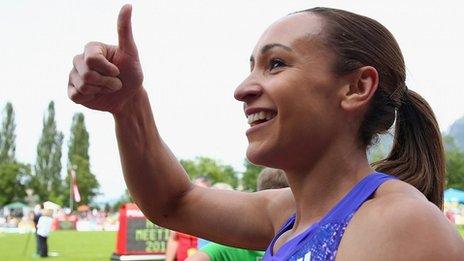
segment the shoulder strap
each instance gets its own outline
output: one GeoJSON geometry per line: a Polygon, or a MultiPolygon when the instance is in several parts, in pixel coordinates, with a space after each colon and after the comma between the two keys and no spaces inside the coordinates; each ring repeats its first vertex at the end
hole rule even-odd
{"type": "Polygon", "coordinates": [[[360,206],[373,195],[380,185],[387,181],[392,179],[396,179],[395,177],[382,173],[375,172],[375,173],[369,175],[364,178],[354,186],[348,194],[320,221],[322,222],[330,220],[343,220],[359,209],[360,206]]]}

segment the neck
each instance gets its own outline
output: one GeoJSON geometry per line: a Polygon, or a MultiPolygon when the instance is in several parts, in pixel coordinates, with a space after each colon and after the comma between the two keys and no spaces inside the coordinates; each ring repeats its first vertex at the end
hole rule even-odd
{"type": "Polygon", "coordinates": [[[291,188],[293,193],[296,205],[296,222],[293,229],[296,232],[307,227],[320,219],[346,195],[353,186],[363,178],[373,171],[368,162],[365,150],[355,145],[350,145],[338,143],[324,148],[324,153],[318,156],[318,159],[312,164],[301,169],[285,170],[291,188]]]}

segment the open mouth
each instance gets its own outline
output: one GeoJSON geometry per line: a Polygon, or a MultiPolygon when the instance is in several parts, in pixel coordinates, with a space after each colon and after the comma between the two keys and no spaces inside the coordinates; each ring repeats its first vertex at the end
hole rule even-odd
{"type": "Polygon", "coordinates": [[[276,112],[272,111],[258,111],[260,112],[253,113],[247,116],[248,120],[248,124],[252,127],[259,124],[266,122],[273,119],[277,114],[276,112]]]}

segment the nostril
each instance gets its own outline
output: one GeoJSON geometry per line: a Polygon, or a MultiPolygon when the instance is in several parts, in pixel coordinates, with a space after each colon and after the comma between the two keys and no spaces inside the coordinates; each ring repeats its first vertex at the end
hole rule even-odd
{"type": "Polygon", "coordinates": [[[242,84],[235,90],[234,95],[235,99],[239,100],[240,101],[246,102],[250,100],[260,96],[262,92],[262,88],[260,85],[254,84],[242,84]]]}

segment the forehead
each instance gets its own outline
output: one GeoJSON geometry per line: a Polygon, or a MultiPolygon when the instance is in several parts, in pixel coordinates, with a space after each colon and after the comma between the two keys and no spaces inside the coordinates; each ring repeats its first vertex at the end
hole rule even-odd
{"type": "Polygon", "coordinates": [[[323,27],[321,18],[308,12],[303,12],[289,15],[273,23],[261,36],[253,52],[255,53],[267,44],[279,43],[291,47],[297,47],[302,44],[312,42],[311,40],[317,39],[321,32],[323,27]]]}

